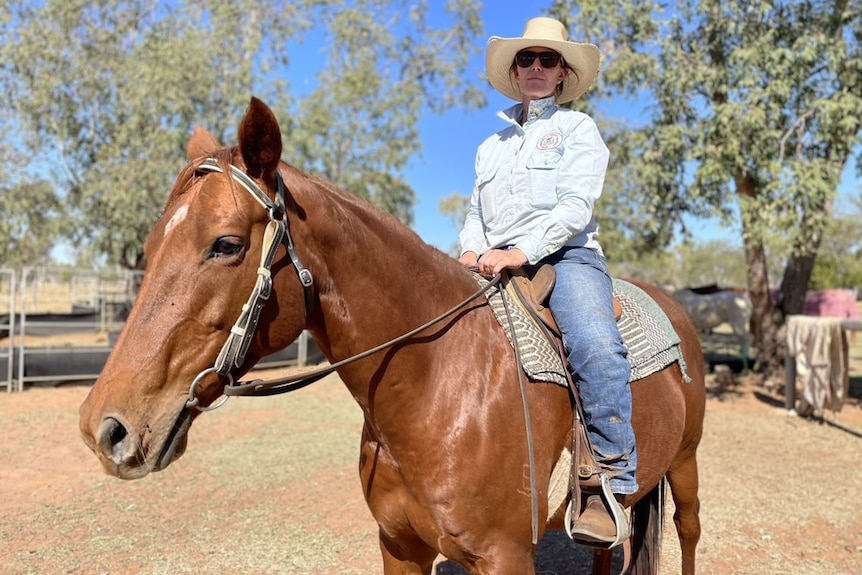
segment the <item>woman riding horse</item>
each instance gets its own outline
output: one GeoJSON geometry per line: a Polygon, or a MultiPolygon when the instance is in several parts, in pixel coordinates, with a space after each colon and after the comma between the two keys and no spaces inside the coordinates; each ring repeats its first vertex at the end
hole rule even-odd
{"type": "MultiPolygon", "coordinates": [[[[365,499],[376,522],[385,575],[429,575],[439,553],[457,562],[474,575],[527,575],[535,573],[536,540],[549,528],[561,528],[567,501],[549,501],[550,481],[558,461],[572,447],[572,414],[568,389],[559,385],[528,384],[525,399],[535,416],[532,427],[535,495],[530,490],[530,453],[513,350],[485,299],[471,300],[478,288],[472,275],[456,260],[428,246],[412,230],[364,200],[281,162],[281,129],[271,109],[254,97],[240,124],[237,147],[222,147],[206,130],[196,130],[187,146],[190,161],[177,177],[161,215],[145,241],[146,271],[129,318],[101,373],[80,410],[80,433],[108,473],[129,480],[166,468],[183,454],[193,422],[262,357],[288,346],[307,328],[365,415],[358,464],[365,499]],[[455,312],[395,345],[380,347],[457,308],[455,312]],[[534,501],[541,521],[533,529],[534,501]],[[403,262],[411,262],[418,272],[406,273],[403,262]]],[[[682,573],[693,575],[699,533],[696,449],[701,435],[704,403],[703,356],[693,327],[678,305],[658,288],[640,284],[666,314],[678,335],[690,382],[686,382],[677,362],[633,383],[633,423],[639,447],[638,490],[623,501],[632,508],[632,573],[657,573],[662,484],[666,476],[676,505],[675,520],[682,550],[682,573]]],[[[599,550],[596,565],[609,568],[612,551],[599,550]]]]}

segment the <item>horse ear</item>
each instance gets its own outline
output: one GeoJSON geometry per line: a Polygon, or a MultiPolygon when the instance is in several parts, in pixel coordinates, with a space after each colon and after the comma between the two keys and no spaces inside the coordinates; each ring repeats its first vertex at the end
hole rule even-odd
{"type": "Polygon", "coordinates": [[[249,107],[240,124],[238,134],[240,152],[249,175],[256,178],[273,174],[277,168],[281,157],[282,149],[282,142],[280,130],[276,117],[270,108],[259,99],[252,97],[249,107]]]}
{"type": "Polygon", "coordinates": [[[187,154],[189,161],[211,153],[222,147],[216,139],[210,132],[203,128],[195,127],[192,135],[186,147],[187,154]]]}

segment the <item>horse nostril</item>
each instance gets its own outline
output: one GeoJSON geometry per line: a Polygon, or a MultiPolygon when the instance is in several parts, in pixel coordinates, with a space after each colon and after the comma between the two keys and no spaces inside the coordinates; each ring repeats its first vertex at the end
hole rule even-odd
{"type": "Polygon", "coordinates": [[[122,423],[113,417],[106,417],[102,422],[99,433],[99,444],[104,454],[110,457],[113,461],[119,465],[123,462],[126,450],[126,439],[128,436],[128,431],[122,423]]]}

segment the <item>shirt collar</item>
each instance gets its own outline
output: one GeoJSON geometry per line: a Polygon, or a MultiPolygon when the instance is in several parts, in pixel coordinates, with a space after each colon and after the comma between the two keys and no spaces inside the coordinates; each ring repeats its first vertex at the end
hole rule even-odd
{"type": "MultiPolygon", "coordinates": [[[[529,111],[527,119],[522,128],[526,128],[539,119],[550,115],[556,108],[555,99],[555,95],[553,95],[542,99],[531,101],[529,105],[529,111]]],[[[523,116],[523,104],[519,103],[498,113],[498,116],[509,122],[520,126],[520,120],[523,116]]]]}

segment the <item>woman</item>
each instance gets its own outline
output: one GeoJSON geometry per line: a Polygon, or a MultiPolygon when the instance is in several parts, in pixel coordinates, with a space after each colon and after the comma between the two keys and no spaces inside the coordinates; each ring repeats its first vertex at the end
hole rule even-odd
{"type": "MultiPolygon", "coordinates": [[[[486,70],[490,83],[503,94],[519,102],[498,115],[511,125],[482,142],[476,156],[476,181],[465,223],[460,235],[462,253],[459,260],[467,266],[478,266],[482,274],[493,275],[507,269],[546,261],[555,267],[557,279],[549,305],[561,330],[573,376],[581,396],[595,458],[609,476],[611,488],[617,498],[637,492],[635,439],[631,423],[630,365],[614,318],[612,283],[597,235],[598,227],[592,211],[601,194],[609,153],[591,117],[559,106],[580,97],[592,83],[600,66],[597,46],[568,41],[565,25],[551,18],[530,19],[521,38],[490,37],[486,51],[486,70]]],[[[610,544],[616,538],[616,527],[606,507],[620,504],[591,494],[571,533],[576,540],[599,545],[610,544]]]]}

